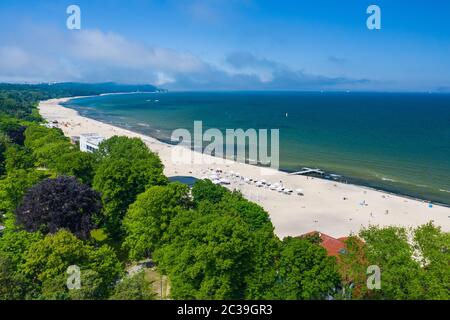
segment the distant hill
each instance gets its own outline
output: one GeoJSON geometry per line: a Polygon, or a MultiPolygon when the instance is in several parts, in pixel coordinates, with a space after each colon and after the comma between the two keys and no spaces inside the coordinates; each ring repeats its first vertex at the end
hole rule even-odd
{"type": "Polygon", "coordinates": [[[39,101],[53,98],[83,96],[96,95],[105,93],[140,92],[166,92],[167,90],[161,89],[151,85],[139,85],[119,84],[110,82],[106,83],[96,83],[92,84],[84,83],[67,82],[65,83],[22,84],[16,84],[0,83],[0,115],[5,114],[21,119],[32,120],[36,120],[39,116],[35,107],[39,101]]]}
{"type": "Polygon", "coordinates": [[[95,95],[105,93],[134,92],[164,92],[165,90],[156,87],[152,85],[140,85],[120,84],[111,82],[101,83],[86,83],[66,82],[64,83],[53,83],[31,84],[0,84],[0,90],[34,90],[46,93],[53,96],[74,96],[95,95]]]}

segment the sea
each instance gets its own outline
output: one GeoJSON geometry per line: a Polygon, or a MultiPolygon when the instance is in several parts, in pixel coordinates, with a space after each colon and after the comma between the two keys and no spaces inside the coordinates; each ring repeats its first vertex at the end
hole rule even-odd
{"type": "Polygon", "coordinates": [[[216,128],[223,132],[227,129],[279,129],[280,170],[291,172],[298,171],[305,167],[322,169],[326,173],[326,177],[450,206],[450,94],[432,93],[372,93],[350,92],[180,92],[117,94],[71,99],[64,105],[76,110],[83,116],[105,122],[154,137],[168,143],[174,129],[184,128],[193,131],[194,121],[202,121],[203,129],[216,128]]]}

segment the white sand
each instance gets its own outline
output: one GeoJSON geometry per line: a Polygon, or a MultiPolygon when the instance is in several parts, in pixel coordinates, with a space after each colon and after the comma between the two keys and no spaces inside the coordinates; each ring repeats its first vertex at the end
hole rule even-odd
{"type": "Polygon", "coordinates": [[[225,172],[238,172],[243,176],[256,179],[264,179],[272,183],[282,181],[284,186],[291,189],[302,188],[305,196],[281,194],[266,187],[260,188],[253,184],[248,184],[236,178],[228,178],[232,182],[229,188],[240,190],[246,198],[259,204],[269,212],[276,234],[280,237],[300,235],[310,231],[317,230],[335,237],[339,237],[358,232],[363,226],[374,225],[396,225],[408,227],[420,225],[432,221],[446,231],[450,231],[450,208],[436,205],[429,209],[428,203],[382,192],[363,187],[303,176],[294,176],[271,169],[263,169],[251,165],[228,161],[204,155],[185,149],[188,155],[193,157],[194,153],[203,164],[176,163],[172,154],[175,147],[161,142],[153,138],[80,116],[77,111],[58,105],[70,98],[45,100],[39,104],[40,114],[49,121],[57,120],[60,127],[67,136],[77,136],[83,133],[97,133],[107,138],[116,135],[122,135],[132,137],[141,137],[151,150],[159,154],[164,165],[166,176],[180,176],[209,177],[212,173],[210,169],[220,168],[225,172]]]}

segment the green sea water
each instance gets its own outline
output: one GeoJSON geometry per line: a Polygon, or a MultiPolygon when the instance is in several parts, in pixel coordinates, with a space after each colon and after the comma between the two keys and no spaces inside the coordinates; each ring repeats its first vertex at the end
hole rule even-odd
{"type": "Polygon", "coordinates": [[[113,95],[73,99],[65,105],[79,111],[81,115],[150,135],[164,141],[168,140],[173,130],[179,128],[192,130],[194,121],[201,120],[204,128],[233,129],[280,129],[280,170],[297,171],[303,167],[318,167],[328,172],[342,175],[351,182],[432,201],[450,205],[450,94],[388,93],[337,93],[263,92],[174,92],[162,93],[113,95]]]}

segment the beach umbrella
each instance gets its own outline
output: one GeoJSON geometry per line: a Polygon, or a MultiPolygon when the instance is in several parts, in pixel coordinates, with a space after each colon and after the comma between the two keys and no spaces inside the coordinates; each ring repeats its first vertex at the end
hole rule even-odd
{"type": "Polygon", "coordinates": [[[221,178],[223,179],[219,179],[220,183],[222,184],[229,185],[230,183],[231,182],[227,179],[221,178]]]}
{"type": "Polygon", "coordinates": [[[283,192],[284,188],[281,186],[279,186],[276,190],[279,192],[283,192]]]}
{"type": "Polygon", "coordinates": [[[300,189],[296,189],[296,193],[299,195],[303,195],[303,189],[298,188],[300,189]]]}
{"type": "Polygon", "coordinates": [[[260,181],[257,181],[256,184],[257,187],[262,187],[263,185],[264,184],[260,181]]]}
{"type": "Polygon", "coordinates": [[[276,190],[277,187],[274,185],[272,185],[268,188],[271,190],[276,190]]]}
{"type": "Polygon", "coordinates": [[[268,182],[264,179],[263,178],[260,182],[263,184],[266,184],[268,182]]]}

